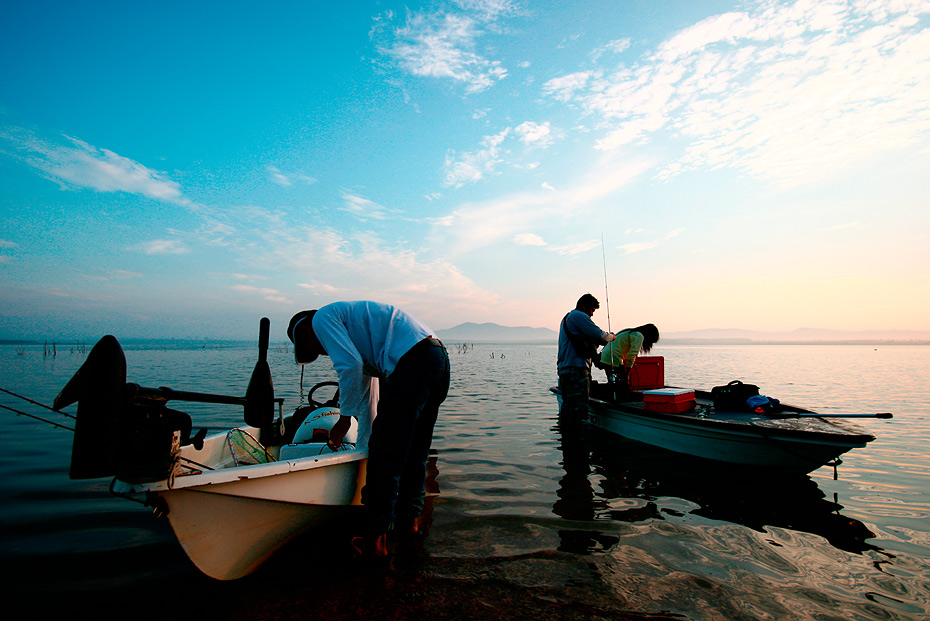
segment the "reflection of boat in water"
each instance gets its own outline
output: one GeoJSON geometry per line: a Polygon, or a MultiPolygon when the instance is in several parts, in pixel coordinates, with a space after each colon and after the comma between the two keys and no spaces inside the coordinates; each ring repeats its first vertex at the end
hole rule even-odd
{"type": "MultiPolygon", "coordinates": [[[[588,427],[583,431],[562,431],[563,466],[565,471],[554,512],[567,519],[606,520],[633,522],[674,518],[687,514],[741,525],[763,533],[771,527],[819,535],[837,549],[858,554],[876,547],[866,542],[875,536],[862,522],[841,514],[842,504],[827,499],[815,480],[806,475],[748,468],[735,471],[732,466],[669,451],[588,427]],[[597,485],[591,486],[591,474],[596,475],[597,485]],[[678,498],[686,503],[669,501],[678,498]]],[[[579,552],[608,548],[604,532],[573,531],[565,534],[579,552]]]]}
{"type": "MultiPolygon", "coordinates": [[[[826,464],[835,463],[839,456],[854,448],[862,447],[876,438],[862,429],[818,414],[806,409],[780,404],[774,415],[717,408],[710,393],[703,391],[681,391],[694,394],[687,409],[678,413],[648,408],[642,392],[626,392],[614,399],[610,385],[594,383],[592,387],[587,422],[618,435],[680,453],[725,463],[761,467],[806,474],[826,464]]],[[[550,388],[558,397],[561,405],[561,395],[558,388],[550,388]]]]}
{"type": "MultiPolygon", "coordinates": [[[[268,321],[263,319],[260,337],[260,356],[244,398],[181,392],[166,388],[149,389],[126,383],[126,357],[114,337],[102,338],[54,403],[56,409],[78,402],[71,468],[71,479],[115,476],[110,490],[120,495],[138,495],[159,514],[166,514],[179,543],[197,567],[211,577],[224,580],[240,578],[252,572],[284,544],[306,530],[345,517],[351,506],[360,504],[360,490],[364,483],[367,449],[332,450],[327,446],[329,430],[337,420],[336,396],[325,404],[313,400],[313,389],[308,397],[311,405],[300,409],[286,419],[280,412],[282,400],[275,400],[267,363],[268,321]],[[205,402],[244,406],[246,424],[208,437],[202,432],[192,437],[190,416],[165,407],[172,400],[205,402]]],[[[344,439],[352,443],[355,424],[344,439]]]]}

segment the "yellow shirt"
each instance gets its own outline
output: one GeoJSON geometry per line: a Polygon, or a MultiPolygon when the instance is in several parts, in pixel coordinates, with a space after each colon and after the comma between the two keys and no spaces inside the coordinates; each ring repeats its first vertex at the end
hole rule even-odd
{"type": "Polygon", "coordinates": [[[605,346],[601,353],[601,362],[604,364],[617,367],[624,366],[628,369],[632,367],[636,358],[640,352],[644,339],[643,335],[639,332],[631,330],[627,330],[617,334],[616,339],[605,346]]]}

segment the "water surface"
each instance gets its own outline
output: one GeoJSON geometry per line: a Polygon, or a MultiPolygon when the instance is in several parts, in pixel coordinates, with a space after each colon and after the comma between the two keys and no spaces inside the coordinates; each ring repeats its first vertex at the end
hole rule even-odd
{"type": "MultiPolygon", "coordinates": [[[[335,617],[414,618],[435,614],[453,618],[532,616],[569,618],[661,616],[696,619],[923,619],[930,613],[930,387],[930,348],[922,346],[658,346],[652,354],[665,356],[666,384],[707,388],[737,379],[759,385],[764,394],[826,413],[894,412],[894,420],[859,420],[878,440],[844,456],[835,481],[831,466],[801,477],[765,476],[687,458],[591,429],[580,440],[562,435],[550,386],[555,383],[555,344],[478,344],[466,349],[449,344],[454,378],[434,436],[439,494],[431,505],[429,537],[418,544],[397,546],[392,570],[360,568],[347,558],[343,533],[310,533],[249,578],[224,584],[203,578],[186,559],[164,520],[154,520],[147,508],[109,495],[106,480],[69,481],[70,433],[7,411],[0,412],[0,552],[7,566],[18,568],[11,586],[25,595],[57,593],[37,604],[114,613],[143,599],[152,616],[182,607],[216,618],[288,617],[313,611],[335,617]]],[[[215,343],[125,343],[129,381],[146,386],[243,396],[257,355],[253,344],[215,343]]],[[[84,352],[59,345],[56,357],[44,356],[43,346],[4,345],[0,347],[0,386],[48,404],[84,360],[84,352]]],[[[286,347],[273,345],[269,355],[277,395],[292,409],[309,386],[335,377],[323,360],[300,371],[286,347]]],[[[173,404],[193,415],[195,427],[220,428],[241,422],[241,409],[204,404],[173,404]]],[[[0,403],[53,419],[56,415],[0,394],[0,403]]]]}

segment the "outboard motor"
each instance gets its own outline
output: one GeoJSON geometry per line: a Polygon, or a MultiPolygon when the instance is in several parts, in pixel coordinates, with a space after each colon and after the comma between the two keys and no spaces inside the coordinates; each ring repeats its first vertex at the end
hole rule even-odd
{"type": "Polygon", "coordinates": [[[253,371],[245,397],[175,391],[167,387],[145,388],[126,382],[126,362],[124,352],[115,337],[107,335],[94,346],[84,363],[53,402],[55,411],[78,402],[70,472],[72,480],[113,476],[130,483],[154,482],[168,478],[174,473],[181,445],[193,444],[198,450],[203,446],[204,429],[191,439],[192,420],[188,414],[167,407],[167,401],[177,400],[238,405],[244,406],[246,423],[261,428],[263,444],[270,444],[281,437],[274,420],[274,392],[267,357],[270,320],[261,318],[259,339],[259,359],[253,371]]]}
{"type": "Polygon", "coordinates": [[[78,403],[69,477],[74,480],[115,476],[127,482],[151,482],[167,478],[172,474],[181,444],[190,442],[191,418],[187,414],[167,408],[164,400],[139,397],[139,386],[126,383],[126,362],[124,352],[115,337],[107,335],[96,344],[83,364],[54,401],[53,408],[59,410],[73,403],[78,403]]]}

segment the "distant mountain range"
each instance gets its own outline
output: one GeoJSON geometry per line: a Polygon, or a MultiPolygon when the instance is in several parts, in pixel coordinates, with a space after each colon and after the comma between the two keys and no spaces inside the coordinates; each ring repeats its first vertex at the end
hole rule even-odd
{"type": "MultiPolygon", "coordinates": [[[[664,333],[660,342],[668,344],[728,344],[751,343],[883,343],[890,342],[930,344],[930,332],[893,330],[849,331],[802,328],[789,332],[772,332],[731,329],[706,329],[690,331],[664,333]]],[[[478,323],[467,322],[446,330],[439,331],[437,337],[449,341],[478,342],[557,341],[558,332],[548,328],[510,327],[492,323],[478,323]]]]}
{"type": "Polygon", "coordinates": [[[494,323],[485,323],[479,324],[467,322],[449,329],[438,331],[437,335],[440,339],[449,341],[490,342],[550,341],[556,341],[559,333],[547,328],[517,327],[502,326],[494,323]]]}

